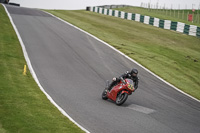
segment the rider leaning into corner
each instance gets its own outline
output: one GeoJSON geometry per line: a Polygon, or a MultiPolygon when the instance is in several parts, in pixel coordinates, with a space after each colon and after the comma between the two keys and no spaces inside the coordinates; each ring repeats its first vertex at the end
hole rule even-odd
{"type": "Polygon", "coordinates": [[[135,90],[134,91],[138,88],[139,79],[137,75],[138,74],[138,70],[136,69],[132,69],[131,72],[128,71],[120,76],[119,78],[114,77],[113,80],[113,81],[108,87],[108,91],[110,91],[113,87],[119,83],[121,79],[125,79],[128,78],[132,80],[133,80],[134,84],[134,86],[135,90]]]}

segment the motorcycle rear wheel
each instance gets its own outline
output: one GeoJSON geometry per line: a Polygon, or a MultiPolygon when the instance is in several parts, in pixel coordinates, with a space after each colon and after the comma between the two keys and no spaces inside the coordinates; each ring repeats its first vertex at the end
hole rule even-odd
{"type": "Polygon", "coordinates": [[[121,105],[127,100],[128,96],[128,94],[126,93],[122,93],[124,94],[119,94],[116,99],[116,105],[120,106],[121,105]]]}
{"type": "Polygon", "coordinates": [[[103,100],[107,100],[108,99],[107,94],[107,90],[105,89],[102,94],[102,98],[103,100]]]}

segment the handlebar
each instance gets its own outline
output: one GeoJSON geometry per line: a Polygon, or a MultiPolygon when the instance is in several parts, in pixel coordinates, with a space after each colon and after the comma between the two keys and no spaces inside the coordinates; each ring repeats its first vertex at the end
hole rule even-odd
{"type": "Polygon", "coordinates": [[[120,76],[120,80],[125,84],[126,84],[125,80],[121,77],[120,76]]]}

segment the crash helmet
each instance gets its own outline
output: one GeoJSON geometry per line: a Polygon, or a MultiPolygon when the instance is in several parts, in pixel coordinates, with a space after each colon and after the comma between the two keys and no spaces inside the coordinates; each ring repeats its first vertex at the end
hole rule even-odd
{"type": "Polygon", "coordinates": [[[138,70],[136,69],[132,69],[131,71],[131,75],[135,77],[137,76],[138,72],[138,70]]]}

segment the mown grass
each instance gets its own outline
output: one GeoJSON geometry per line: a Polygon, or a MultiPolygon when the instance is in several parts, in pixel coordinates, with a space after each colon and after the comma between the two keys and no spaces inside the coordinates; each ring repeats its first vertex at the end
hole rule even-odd
{"type": "Polygon", "coordinates": [[[3,7],[0,4],[0,133],[7,133],[11,132],[12,133],[16,132],[27,133],[37,133],[41,132],[45,133],[56,132],[62,133],[63,132],[73,133],[75,132],[79,133],[84,131],[80,129],[67,118],[60,113],[57,108],[53,106],[43,93],[42,93],[32,77],[29,71],[28,71],[26,76],[23,75],[23,68],[26,63],[18,39],[3,7]]]}
{"type": "Polygon", "coordinates": [[[137,13],[143,15],[150,16],[165,20],[170,20],[176,22],[181,22],[185,23],[189,25],[193,25],[200,26],[200,14],[197,13],[200,13],[200,11],[199,10],[195,10],[194,14],[192,11],[193,10],[170,10],[164,9],[166,10],[162,9],[152,9],[137,7],[124,7],[122,8],[117,8],[113,10],[117,10],[122,11],[129,13],[137,13]],[[193,20],[193,22],[187,20],[188,14],[189,13],[194,15],[193,20]]]}
{"type": "Polygon", "coordinates": [[[149,69],[169,82],[187,93],[199,99],[200,99],[200,60],[200,38],[194,37],[163,29],[158,28],[138,22],[126,20],[114,17],[104,15],[92,12],[81,10],[77,11],[55,10],[49,10],[47,11],[69,22],[94,35],[108,43],[118,49],[149,69]]]}

